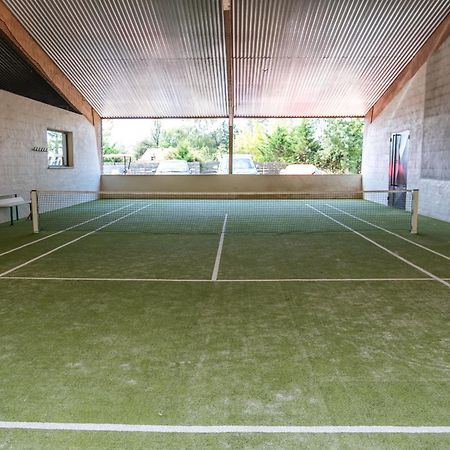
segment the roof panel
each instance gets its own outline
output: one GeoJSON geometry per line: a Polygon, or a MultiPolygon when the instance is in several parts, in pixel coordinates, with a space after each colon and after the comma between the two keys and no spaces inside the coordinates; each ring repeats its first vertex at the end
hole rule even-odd
{"type": "MultiPolygon", "coordinates": [[[[235,113],[237,117],[360,116],[365,114],[395,79],[450,11],[449,0],[233,0],[235,99],[235,113]]],[[[227,90],[224,28],[221,0],[4,0],[25,27],[102,117],[223,117],[227,115],[227,90]]]]}
{"type": "Polygon", "coordinates": [[[450,11],[449,0],[379,0],[371,2],[364,0],[235,0],[234,19],[235,38],[234,42],[236,117],[297,116],[362,116],[368,111],[412,58],[450,11]]]}
{"type": "Polygon", "coordinates": [[[102,117],[171,117],[226,116],[226,81],[223,24],[220,2],[215,0],[8,0],[5,2],[25,27],[102,117]]]}

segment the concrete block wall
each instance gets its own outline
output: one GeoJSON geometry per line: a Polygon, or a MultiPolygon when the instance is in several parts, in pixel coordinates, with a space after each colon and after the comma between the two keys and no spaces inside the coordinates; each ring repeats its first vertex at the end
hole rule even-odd
{"type": "Polygon", "coordinates": [[[388,175],[390,140],[391,134],[406,131],[410,132],[408,176],[408,188],[418,188],[420,192],[420,213],[450,222],[450,37],[441,46],[387,107],[372,123],[366,119],[363,154],[362,169],[364,189],[388,189],[388,175]]]}
{"type": "MultiPolygon", "coordinates": [[[[31,189],[80,190],[99,190],[101,169],[96,139],[95,128],[81,115],[73,113],[4,91],[0,89],[0,195],[16,193],[28,199],[31,189]],[[33,147],[47,147],[46,131],[49,128],[73,133],[73,167],[66,168],[48,169],[47,153],[31,151],[33,147]]],[[[9,220],[9,211],[0,209],[0,223],[9,220]]],[[[27,209],[21,206],[21,216],[27,215],[27,209]]]]}
{"type": "Polygon", "coordinates": [[[362,188],[360,175],[310,175],[300,176],[278,175],[222,175],[213,174],[209,175],[160,175],[156,176],[142,175],[102,175],[101,191],[118,192],[172,192],[217,193],[238,192],[242,193],[269,192],[308,192],[312,193],[323,192],[338,193],[347,192],[358,192],[362,188]]]}

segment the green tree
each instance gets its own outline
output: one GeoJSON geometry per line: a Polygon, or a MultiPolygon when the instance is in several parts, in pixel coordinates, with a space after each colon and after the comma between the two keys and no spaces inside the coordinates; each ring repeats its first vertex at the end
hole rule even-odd
{"type": "Polygon", "coordinates": [[[258,149],[262,156],[262,161],[283,161],[290,162],[292,154],[292,144],[289,129],[284,126],[277,126],[272,133],[266,135],[266,138],[262,145],[258,149]]]}
{"type": "Polygon", "coordinates": [[[154,120],[153,125],[151,133],[151,140],[156,148],[159,148],[160,144],[161,137],[162,131],[162,124],[161,120],[154,120]]]}
{"type": "Polygon", "coordinates": [[[176,128],[165,130],[164,131],[160,139],[160,146],[164,148],[169,148],[173,147],[174,148],[178,147],[178,144],[188,140],[189,129],[185,127],[179,127],[181,128],[176,128]]]}
{"type": "Polygon", "coordinates": [[[328,119],[324,128],[322,138],[322,148],[317,155],[317,161],[319,166],[334,173],[359,173],[361,168],[361,162],[363,138],[363,119],[328,119]]]}
{"type": "Polygon", "coordinates": [[[169,159],[173,159],[184,160],[188,162],[193,162],[198,160],[196,157],[191,151],[188,144],[185,141],[184,143],[180,143],[180,144],[174,151],[169,154],[169,159]]]}
{"type": "Polygon", "coordinates": [[[196,160],[205,161],[215,160],[228,146],[228,131],[224,120],[220,122],[213,120],[194,120],[190,125],[172,129],[164,130],[161,136],[160,146],[166,148],[172,148],[170,147],[188,149],[191,156],[195,155],[196,160]]]}
{"type": "Polygon", "coordinates": [[[266,131],[268,124],[261,121],[249,121],[243,130],[238,133],[235,146],[236,152],[247,153],[252,154],[255,160],[263,162],[310,163],[314,164],[321,147],[316,137],[315,121],[310,119],[306,119],[301,121],[279,121],[275,128],[271,131],[266,131]]]}
{"type": "Polygon", "coordinates": [[[108,155],[122,153],[122,148],[115,143],[111,141],[112,127],[112,121],[108,120],[104,120],[102,124],[102,151],[103,155],[108,155]]]}
{"type": "MultiPolygon", "coordinates": [[[[251,154],[254,160],[262,162],[264,160],[262,152],[260,150],[264,144],[267,138],[264,126],[261,121],[252,120],[248,120],[243,130],[238,129],[235,134],[234,147],[235,153],[240,153],[251,154]]],[[[228,144],[228,138],[227,140],[227,146],[228,144]]]]}
{"type": "Polygon", "coordinates": [[[315,124],[313,120],[309,119],[303,119],[300,124],[292,128],[291,135],[291,152],[285,162],[295,163],[314,164],[317,162],[317,156],[321,149],[321,145],[315,136],[315,124]]]}

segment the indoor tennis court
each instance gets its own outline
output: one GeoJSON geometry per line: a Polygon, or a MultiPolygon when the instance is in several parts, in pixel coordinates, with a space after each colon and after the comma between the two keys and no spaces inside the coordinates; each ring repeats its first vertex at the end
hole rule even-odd
{"type": "Polygon", "coordinates": [[[450,439],[450,0],[0,0],[0,450],[120,449],[449,450],[450,439]]]}
{"type": "MultiPolygon", "coordinates": [[[[99,198],[55,209],[40,215],[41,233],[30,235],[31,222],[23,219],[13,227],[2,225],[1,274],[3,341],[2,397],[6,416],[28,422],[75,424],[154,424],[157,433],[127,433],[126,437],[92,430],[84,433],[81,442],[76,430],[61,430],[7,431],[6,437],[21,446],[33,438],[40,445],[131,446],[193,447],[259,446],[324,448],[329,447],[410,448],[412,440],[424,447],[445,448],[449,441],[437,432],[448,419],[448,329],[450,270],[449,224],[420,216],[420,234],[412,235],[403,216],[412,217],[408,212],[390,211],[391,228],[383,212],[388,207],[361,199],[222,200],[99,198]],[[406,424],[422,435],[340,432],[339,426],[389,426],[406,424]],[[205,431],[181,437],[173,429],[206,425],[205,431]],[[288,427],[266,436],[245,427],[262,422],[266,433],[271,433],[271,427],[288,427]],[[198,212],[187,217],[185,230],[175,226],[182,209],[198,212]],[[295,423],[319,427],[308,435],[295,430],[295,423]],[[217,426],[243,426],[233,433],[223,433],[217,426]],[[156,220],[153,230],[148,211],[153,203],[156,220]],[[337,427],[325,434],[321,426],[337,427]],[[436,427],[428,435],[424,426],[436,427]],[[204,202],[193,209],[191,202],[204,202]]],[[[66,198],[80,194],[52,193],[52,197],[66,198]]]]}

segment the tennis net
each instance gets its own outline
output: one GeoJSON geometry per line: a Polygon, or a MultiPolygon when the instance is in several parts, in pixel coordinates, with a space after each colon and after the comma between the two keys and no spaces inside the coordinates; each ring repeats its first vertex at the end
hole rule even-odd
{"type": "Polygon", "coordinates": [[[168,234],[202,233],[221,233],[226,216],[226,233],[292,233],[372,230],[377,227],[393,230],[417,231],[417,191],[405,190],[401,191],[376,191],[309,193],[294,192],[276,193],[168,193],[69,191],[32,191],[32,198],[37,212],[34,224],[35,231],[53,232],[62,230],[124,232],[142,232],[168,234]]]}

